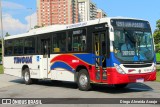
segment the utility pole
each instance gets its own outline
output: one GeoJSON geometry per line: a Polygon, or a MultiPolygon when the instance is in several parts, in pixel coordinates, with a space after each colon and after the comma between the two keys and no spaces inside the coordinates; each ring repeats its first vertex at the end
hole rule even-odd
{"type": "Polygon", "coordinates": [[[2,13],[2,0],[0,0],[0,15],[1,21],[0,19],[1,23],[1,35],[2,47],[2,64],[4,64],[3,60],[4,58],[4,43],[3,30],[3,23],[2,16],[3,18],[2,13]]]}

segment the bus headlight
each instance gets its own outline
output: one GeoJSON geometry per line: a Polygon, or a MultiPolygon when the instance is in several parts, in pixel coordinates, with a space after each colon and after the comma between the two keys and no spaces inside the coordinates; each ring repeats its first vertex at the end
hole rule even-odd
{"type": "Polygon", "coordinates": [[[156,64],[154,64],[152,71],[152,72],[156,71],[156,64]]]}
{"type": "Polygon", "coordinates": [[[114,64],[114,65],[117,71],[121,74],[126,74],[120,66],[115,63],[114,64]]]}

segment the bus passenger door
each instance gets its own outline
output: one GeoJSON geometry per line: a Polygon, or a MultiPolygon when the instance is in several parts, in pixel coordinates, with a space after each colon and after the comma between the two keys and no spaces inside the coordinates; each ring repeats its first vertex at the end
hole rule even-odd
{"type": "Polygon", "coordinates": [[[106,73],[107,75],[106,66],[106,58],[107,54],[106,56],[107,52],[106,43],[107,42],[106,37],[106,33],[104,32],[97,32],[99,33],[95,33],[93,34],[94,40],[94,45],[93,43],[94,48],[95,58],[95,65],[96,73],[95,71],[96,79],[99,83],[100,82],[107,80],[107,76],[106,73]]]}
{"type": "Polygon", "coordinates": [[[50,56],[50,39],[48,38],[46,39],[41,39],[41,52],[43,56],[42,57],[41,63],[42,77],[44,78],[48,78],[48,74],[50,69],[49,68],[49,64],[50,64],[49,60],[50,56]]]}

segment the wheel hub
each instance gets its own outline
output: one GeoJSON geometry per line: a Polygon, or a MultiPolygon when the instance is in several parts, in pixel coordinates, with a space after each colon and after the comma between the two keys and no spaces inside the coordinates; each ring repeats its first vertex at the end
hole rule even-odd
{"type": "Polygon", "coordinates": [[[25,72],[25,76],[24,77],[25,81],[29,81],[29,73],[27,72],[25,72]]]}
{"type": "Polygon", "coordinates": [[[88,82],[87,76],[84,74],[82,74],[79,79],[80,85],[82,86],[86,86],[88,82]]]}

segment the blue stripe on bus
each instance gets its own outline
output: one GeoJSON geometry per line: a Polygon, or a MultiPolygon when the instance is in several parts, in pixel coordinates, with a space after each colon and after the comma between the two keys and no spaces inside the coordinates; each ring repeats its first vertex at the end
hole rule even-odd
{"type": "Polygon", "coordinates": [[[95,60],[93,60],[93,59],[95,55],[93,54],[87,54],[83,53],[85,54],[74,54],[74,56],[75,56],[81,60],[89,64],[94,65],[95,64],[95,60]]]}
{"type": "Polygon", "coordinates": [[[114,52],[111,52],[110,54],[110,58],[106,60],[107,66],[108,67],[114,67],[114,63],[118,64],[118,65],[122,64],[115,58],[114,52]]]}
{"type": "MultiPolygon", "coordinates": [[[[96,62],[95,62],[94,58],[96,58],[95,54],[74,54],[74,56],[78,57],[78,58],[87,63],[93,65],[95,65],[96,62]]],[[[108,68],[109,67],[114,67],[114,63],[118,64],[119,66],[120,64],[120,63],[115,57],[114,52],[111,52],[110,54],[110,58],[107,58],[106,63],[108,68]]]]}
{"type": "MultiPolygon", "coordinates": [[[[95,65],[96,62],[95,62],[94,58],[96,58],[95,54],[75,54],[73,55],[84,61],[85,62],[87,62],[89,64],[95,65]]],[[[106,62],[107,66],[108,67],[114,67],[114,63],[115,63],[119,65],[120,65],[120,63],[115,57],[114,52],[111,52],[110,54],[110,58],[107,58],[106,62]]]]}
{"type": "Polygon", "coordinates": [[[54,70],[56,68],[60,68],[65,69],[74,73],[74,72],[73,68],[69,66],[69,65],[64,62],[56,62],[51,66],[51,70],[54,70]]]}

